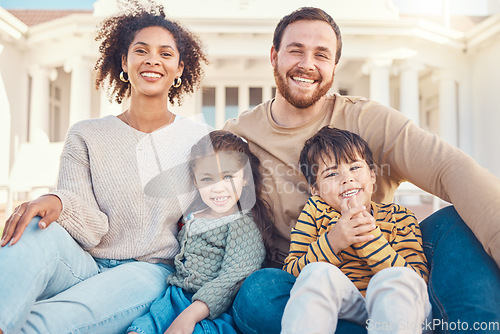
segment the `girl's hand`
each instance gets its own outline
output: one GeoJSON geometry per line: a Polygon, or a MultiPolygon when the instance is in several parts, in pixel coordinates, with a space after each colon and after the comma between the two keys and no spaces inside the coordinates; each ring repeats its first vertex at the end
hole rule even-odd
{"type": "Polygon", "coordinates": [[[346,248],[356,243],[365,242],[372,240],[374,235],[367,234],[376,228],[375,219],[370,215],[365,207],[358,205],[356,201],[346,199],[342,202],[341,211],[341,216],[336,224],[331,229],[328,233],[327,237],[333,249],[336,254],[346,248]]]}
{"type": "Polygon", "coordinates": [[[165,334],[189,334],[193,333],[195,325],[202,320],[206,318],[210,315],[210,311],[208,307],[203,301],[196,300],[182,312],[177,317],[174,321],[165,332],[165,334]]]}
{"type": "Polygon", "coordinates": [[[41,220],[37,223],[40,229],[44,229],[50,225],[54,221],[58,219],[62,211],[62,203],[58,197],[54,195],[44,195],[32,201],[23,203],[15,209],[14,213],[7,219],[0,243],[1,248],[2,247],[8,244],[13,245],[18,242],[20,238],[27,226],[35,216],[40,216],[41,220]]]}

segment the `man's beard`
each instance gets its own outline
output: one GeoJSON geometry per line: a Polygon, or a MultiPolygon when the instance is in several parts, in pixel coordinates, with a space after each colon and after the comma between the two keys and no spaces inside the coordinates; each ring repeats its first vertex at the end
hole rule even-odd
{"type": "Polygon", "coordinates": [[[275,81],[277,85],[277,89],[280,94],[284,97],[286,101],[296,108],[300,109],[304,109],[309,107],[313,105],[325,95],[331,87],[333,83],[333,74],[330,81],[322,84],[322,78],[321,78],[320,85],[316,88],[311,97],[303,97],[298,94],[293,94],[289,86],[286,81],[288,74],[288,72],[285,77],[281,76],[278,71],[278,66],[276,65],[274,69],[274,73],[275,81]]]}

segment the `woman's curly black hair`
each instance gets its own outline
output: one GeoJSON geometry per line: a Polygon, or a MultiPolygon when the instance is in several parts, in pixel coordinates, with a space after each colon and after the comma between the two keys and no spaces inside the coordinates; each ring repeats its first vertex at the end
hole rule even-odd
{"type": "Polygon", "coordinates": [[[149,10],[138,0],[119,1],[124,9],[122,14],[105,19],[99,26],[96,41],[102,41],[99,47],[100,57],[94,66],[97,71],[96,84],[97,89],[102,87],[106,89],[109,99],[121,103],[124,97],[130,96],[130,83],[121,81],[119,77],[122,67],[122,56],[127,55],[128,49],[138,31],[148,27],[155,26],[164,28],[173,34],[180,55],[180,59],[184,64],[181,87],[176,88],[172,86],[168,94],[170,103],[174,104],[176,98],[179,106],[182,102],[182,98],[185,93],[193,93],[200,83],[203,73],[201,62],[209,63],[203,51],[198,37],[184,28],[179,23],[166,18],[163,6],[155,4],[152,0],[148,1],[150,6],[149,10]]]}

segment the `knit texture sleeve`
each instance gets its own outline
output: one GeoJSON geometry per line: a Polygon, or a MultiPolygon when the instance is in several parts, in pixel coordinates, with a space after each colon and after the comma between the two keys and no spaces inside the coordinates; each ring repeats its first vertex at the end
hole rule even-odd
{"type": "Polygon", "coordinates": [[[100,211],[94,193],[90,173],[90,166],[88,150],[84,139],[74,127],[68,134],[61,157],[57,190],[50,194],[58,196],[61,200],[63,208],[62,212],[57,222],[66,229],[71,236],[86,250],[93,248],[99,243],[101,239],[108,231],[108,218],[104,213],[100,211]]]}
{"type": "Polygon", "coordinates": [[[327,231],[326,227],[331,223],[330,218],[319,206],[327,206],[319,197],[313,196],[308,201],[299,217],[295,227],[292,229],[289,255],[285,260],[283,269],[297,277],[305,266],[312,262],[328,262],[338,266],[342,261],[341,255],[335,254],[327,237],[327,231]]]}
{"type": "Polygon", "coordinates": [[[217,277],[203,285],[192,297],[192,301],[199,300],[205,303],[208,307],[210,311],[209,319],[215,319],[228,309],[234,298],[242,281],[253,272],[261,268],[265,255],[265,250],[262,238],[260,233],[252,218],[248,216],[245,216],[230,223],[228,231],[226,247],[221,268],[217,277]]]}
{"type": "Polygon", "coordinates": [[[427,282],[428,276],[427,262],[422,247],[422,239],[418,223],[414,215],[407,209],[397,205],[389,205],[381,208],[382,214],[377,217],[377,225],[376,229],[369,233],[375,237],[367,242],[354,244],[352,247],[361,259],[365,260],[374,274],[386,268],[399,266],[411,268],[427,282]]]}

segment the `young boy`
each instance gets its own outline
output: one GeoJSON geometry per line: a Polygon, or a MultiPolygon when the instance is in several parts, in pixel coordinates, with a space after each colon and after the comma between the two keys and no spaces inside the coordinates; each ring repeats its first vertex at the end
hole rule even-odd
{"type": "Polygon", "coordinates": [[[422,239],[417,220],[409,210],[396,204],[380,204],[371,201],[376,178],[371,151],[365,141],[355,133],[325,126],[305,143],[300,155],[300,167],[307,180],[312,193],[291,233],[291,244],[289,253],[283,269],[297,277],[282,319],[282,333],[335,333],[337,319],[346,319],[367,327],[368,332],[401,333],[421,333],[424,321],[431,318],[431,307],[428,297],[426,283],[428,276],[427,262],[422,247],[422,239]]]}

